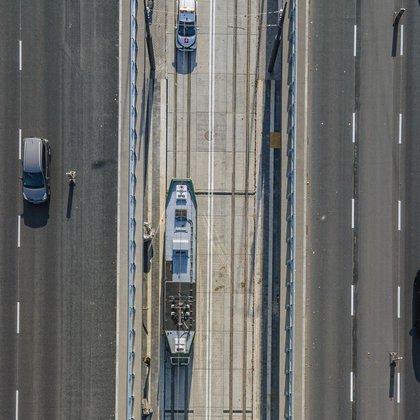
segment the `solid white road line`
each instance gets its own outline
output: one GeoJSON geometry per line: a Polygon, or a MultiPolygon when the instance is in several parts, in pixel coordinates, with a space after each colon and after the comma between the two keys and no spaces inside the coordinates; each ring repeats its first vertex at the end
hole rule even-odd
{"type": "Polygon", "coordinates": [[[399,144],[403,143],[402,142],[402,113],[400,113],[399,116],[399,144]]]}
{"type": "Polygon", "coordinates": [[[354,25],[354,56],[356,56],[357,52],[357,25],[354,25]]]}
{"type": "Polygon", "coordinates": [[[17,326],[16,331],[18,335],[20,332],[20,302],[17,302],[17,326]]]}
{"type": "Polygon", "coordinates": [[[354,229],[354,207],[355,201],[353,197],[352,202],[352,207],[351,212],[352,216],[350,217],[352,217],[351,224],[352,229],[354,229]]]}
{"type": "Polygon", "coordinates": [[[400,46],[400,55],[403,56],[403,52],[404,38],[404,25],[401,25],[401,29],[400,46]]]}
{"type": "Polygon", "coordinates": [[[350,402],[353,402],[353,372],[350,372],[350,402]]]}
{"type": "Polygon", "coordinates": [[[401,231],[401,200],[398,200],[398,230],[401,231]]]}
{"type": "Polygon", "coordinates": [[[19,40],[19,71],[23,70],[22,69],[22,42],[23,41],[19,40]]]}
{"type": "Polygon", "coordinates": [[[18,420],[18,414],[19,398],[19,392],[20,391],[16,390],[16,394],[15,407],[15,419],[18,420]]]}
{"type": "Polygon", "coordinates": [[[397,403],[400,403],[400,372],[397,372],[397,403]]]}
{"type": "Polygon", "coordinates": [[[351,285],[351,316],[354,316],[354,285],[351,285]]]}
{"type": "Polygon", "coordinates": [[[21,224],[20,219],[21,221],[21,217],[22,216],[18,215],[18,245],[16,246],[20,247],[20,233],[21,227],[20,229],[21,224]]]}
{"type": "Polygon", "coordinates": [[[19,129],[19,137],[18,135],[19,139],[19,160],[21,160],[21,150],[22,146],[21,148],[22,144],[22,131],[23,130],[19,129]]]}
{"type": "Polygon", "coordinates": [[[401,293],[400,289],[400,286],[398,286],[397,293],[397,318],[400,318],[400,291],[401,293]]]}
{"type": "Polygon", "coordinates": [[[355,112],[353,112],[352,117],[352,142],[355,143],[355,134],[356,130],[355,123],[356,122],[355,117],[355,112]]]}

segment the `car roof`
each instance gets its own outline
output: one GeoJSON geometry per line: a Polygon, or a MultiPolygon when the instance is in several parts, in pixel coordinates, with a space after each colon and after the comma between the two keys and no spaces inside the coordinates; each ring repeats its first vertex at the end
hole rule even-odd
{"type": "Polygon", "coordinates": [[[185,11],[194,12],[195,10],[195,0],[180,0],[179,5],[179,10],[181,11],[185,11]]]}
{"type": "Polygon", "coordinates": [[[42,140],[39,138],[24,138],[24,155],[23,170],[26,172],[38,172],[42,170],[41,162],[42,150],[42,140]]]}

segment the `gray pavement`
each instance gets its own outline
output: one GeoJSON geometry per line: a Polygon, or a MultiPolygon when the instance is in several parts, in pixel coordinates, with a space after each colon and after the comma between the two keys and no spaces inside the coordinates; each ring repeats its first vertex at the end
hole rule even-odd
{"type": "Polygon", "coordinates": [[[2,244],[1,253],[3,276],[1,296],[3,342],[0,365],[2,370],[0,417],[15,418],[15,393],[19,391],[19,418],[49,419],[80,418],[98,419],[115,418],[115,346],[117,169],[118,143],[117,133],[118,55],[118,9],[110,2],[98,8],[93,4],[70,3],[64,6],[56,2],[36,2],[22,1],[2,6],[2,54],[7,60],[2,61],[1,81],[7,102],[2,108],[8,114],[2,135],[4,179],[12,180],[2,190],[2,230],[10,242],[7,248],[2,244]],[[22,128],[22,137],[33,135],[48,138],[52,147],[51,201],[46,205],[35,207],[22,202],[19,180],[20,164],[18,157],[18,128],[22,128]],[[70,191],[64,174],[70,169],[77,170],[76,187],[70,191]],[[22,40],[22,73],[18,71],[18,39],[22,40]],[[16,334],[16,303],[20,301],[20,333],[16,334]],[[22,215],[20,227],[20,248],[18,248],[17,215],[22,215]]]}

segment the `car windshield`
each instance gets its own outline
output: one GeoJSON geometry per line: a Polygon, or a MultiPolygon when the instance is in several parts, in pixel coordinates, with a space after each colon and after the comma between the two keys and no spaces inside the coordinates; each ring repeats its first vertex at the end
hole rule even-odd
{"type": "Polygon", "coordinates": [[[190,37],[194,36],[196,31],[194,23],[179,22],[178,33],[180,36],[185,37],[190,37]]]}
{"type": "Polygon", "coordinates": [[[36,189],[44,187],[44,180],[43,176],[41,172],[31,173],[33,172],[24,172],[23,175],[23,183],[24,187],[34,189],[36,189]]]}

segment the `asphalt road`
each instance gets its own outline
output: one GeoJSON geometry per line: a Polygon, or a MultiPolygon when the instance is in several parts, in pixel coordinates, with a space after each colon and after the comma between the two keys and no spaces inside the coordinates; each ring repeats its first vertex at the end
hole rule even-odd
{"type": "Polygon", "coordinates": [[[118,7],[112,2],[102,3],[100,8],[94,3],[37,1],[17,1],[1,6],[2,56],[0,82],[3,89],[2,102],[1,171],[6,182],[1,190],[2,237],[9,240],[1,243],[1,328],[2,332],[0,418],[50,419],[86,418],[93,419],[114,418],[115,392],[115,339],[118,151],[117,123],[118,111],[118,7]],[[23,137],[33,135],[49,139],[52,149],[51,184],[51,201],[46,205],[32,206],[23,202],[21,194],[18,132],[20,128],[23,137]],[[70,191],[64,173],[70,169],[77,170],[76,187],[70,191]],[[19,40],[22,40],[22,70],[19,71],[19,40]],[[17,301],[20,309],[17,322],[17,301]]]}
{"type": "Polygon", "coordinates": [[[418,41],[420,36],[420,4],[416,1],[410,1],[407,5],[407,10],[402,20],[404,27],[405,58],[401,83],[401,108],[403,116],[403,170],[402,175],[405,181],[402,188],[403,203],[403,233],[402,240],[403,252],[401,256],[401,285],[402,307],[401,314],[402,318],[399,333],[399,338],[404,359],[401,365],[401,403],[400,412],[401,418],[416,418],[420,410],[420,402],[418,397],[420,392],[420,341],[414,328],[414,322],[420,312],[420,304],[417,297],[417,291],[414,287],[414,280],[417,272],[420,268],[420,226],[418,222],[420,203],[420,172],[419,168],[420,154],[419,134],[420,130],[420,79],[419,75],[420,63],[420,46],[418,41]]]}
{"type": "Polygon", "coordinates": [[[352,325],[350,311],[353,258],[351,219],[351,200],[353,196],[353,168],[352,113],[354,109],[354,84],[355,72],[353,52],[353,27],[355,20],[355,8],[351,1],[320,1],[310,7],[310,40],[309,73],[311,90],[309,96],[308,172],[309,190],[308,223],[308,265],[306,302],[305,393],[305,416],[309,419],[351,419],[350,380],[352,349],[352,325]]]}

